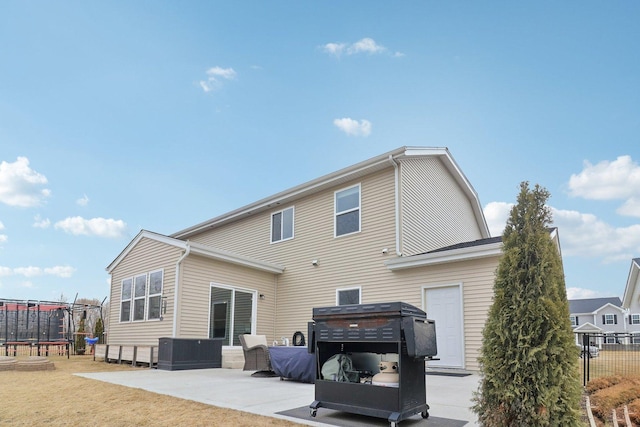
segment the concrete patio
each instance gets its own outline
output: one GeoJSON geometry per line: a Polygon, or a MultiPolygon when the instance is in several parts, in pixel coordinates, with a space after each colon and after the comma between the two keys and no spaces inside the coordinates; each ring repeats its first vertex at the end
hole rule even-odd
{"type": "MultiPolygon", "coordinates": [[[[83,377],[140,389],[208,404],[291,421],[312,426],[388,425],[386,420],[360,416],[354,417],[344,413],[337,413],[320,407],[316,418],[309,418],[307,409],[301,409],[297,412],[306,418],[285,415],[279,413],[298,408],[307,408],[314,400],[314,385],[285,380],[281,381],[278,377],[264,378],[252,377],[251,373],[236,369],[206,369],[175,371],[169,371],[153,369],[133,369],[126,371],[75,374],[83,377]]],[[[476,425],[476,416],[470,410],[472,394],[478,388],[478,375],[458,376],[426,375],[427,402],[430,406],[430,417],[425,421],[418,415],[399,424],[403,425],[472,427],[476,425]]]]}

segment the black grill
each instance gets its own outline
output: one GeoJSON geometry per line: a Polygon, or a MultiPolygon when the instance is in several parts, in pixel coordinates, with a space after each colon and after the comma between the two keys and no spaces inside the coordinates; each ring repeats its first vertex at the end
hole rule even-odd
{"type": "Polygon", "coordinates": [[[437,352],[434,321],[428,319],[425,312],[411,305],[401,302],[383,303],[313,308],[313,321],[309,325],[309,352],[316,354],[315,401],[310,405],[311,415],[315,416],[317,409],[322,407],[388,419],[391,425],[419,413],[426,419],[429,407],[426,402],[425,359],[433,358],[437,352]],[[353,361],[353,369],[357,371],[357,375],[350,375],[355,381],[335,381],[322,378],[322,366],[333,356],[340,353],[347,354],[353,361]],[[393,360],[398,362],[399,379],[397,387],[374,385],[366,380],[367,376],[377,372],[377,364],[382,360],[393,360]]]}

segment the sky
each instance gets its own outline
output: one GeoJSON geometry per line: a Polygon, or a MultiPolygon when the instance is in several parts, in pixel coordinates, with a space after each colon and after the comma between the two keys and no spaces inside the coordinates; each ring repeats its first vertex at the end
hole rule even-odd
{"type": "Polygon", "coordinates": [[[170,234],[313,179],[402,146],[446,147],[478,194],[493,236],[500,235],[523,180],[546,188],[560,239],[569,299],[623,295],[632,260],[640,254],[640,2],[568,1],[564,2],[346,1],[21,1],[8,0],[0,4],[0,298],[52,301],[109,297],[107,267],[141,229],[170,234]]]}

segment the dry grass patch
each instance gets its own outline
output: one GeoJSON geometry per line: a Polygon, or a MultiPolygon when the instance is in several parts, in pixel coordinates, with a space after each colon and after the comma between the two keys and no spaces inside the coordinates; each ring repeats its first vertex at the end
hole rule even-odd
{"type": "Polygon", "coordinates": [[[609,377],[602,377],[589,382],[587,387],[587,391],[590,395],[593,415],[597,418],[599,425],[610,425],[612,412],[615,408],[618,414],[622,414],[624,405],[628,406],[631,420],[637,425],[640,425],[640,376],[625,377],[619,376],[613,376],[609,377]]]}
{"type": "Polygon", "coordinates": [[[74,373],[145,369],[93,361],[91,356],[74,356],[70,358],[54,356],[48,358],[55,363],[55,370],[31,372],[15,371],[0,371],[0,425],[23,426],[42,425],[126,426],[181,425],[198,426],[223,425],[244,426],[294,426],[299,424],[291,422],[213,406],[136,389],[75,376],[74,373]]]}

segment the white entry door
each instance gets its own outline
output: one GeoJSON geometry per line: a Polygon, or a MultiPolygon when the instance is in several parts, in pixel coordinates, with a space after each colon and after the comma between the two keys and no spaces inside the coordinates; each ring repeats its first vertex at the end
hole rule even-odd
{"type": "Polygon", "coordinates": [[[463,338],[461,296],[461,291],[460,286],[451,286],[449,287],[442,287],[425,289],[425,294],[427,318],[435,320],[437,345],[437,357],[441,360],[428,362],[428,366],[437,367],[463,368],[463,338]]]}

